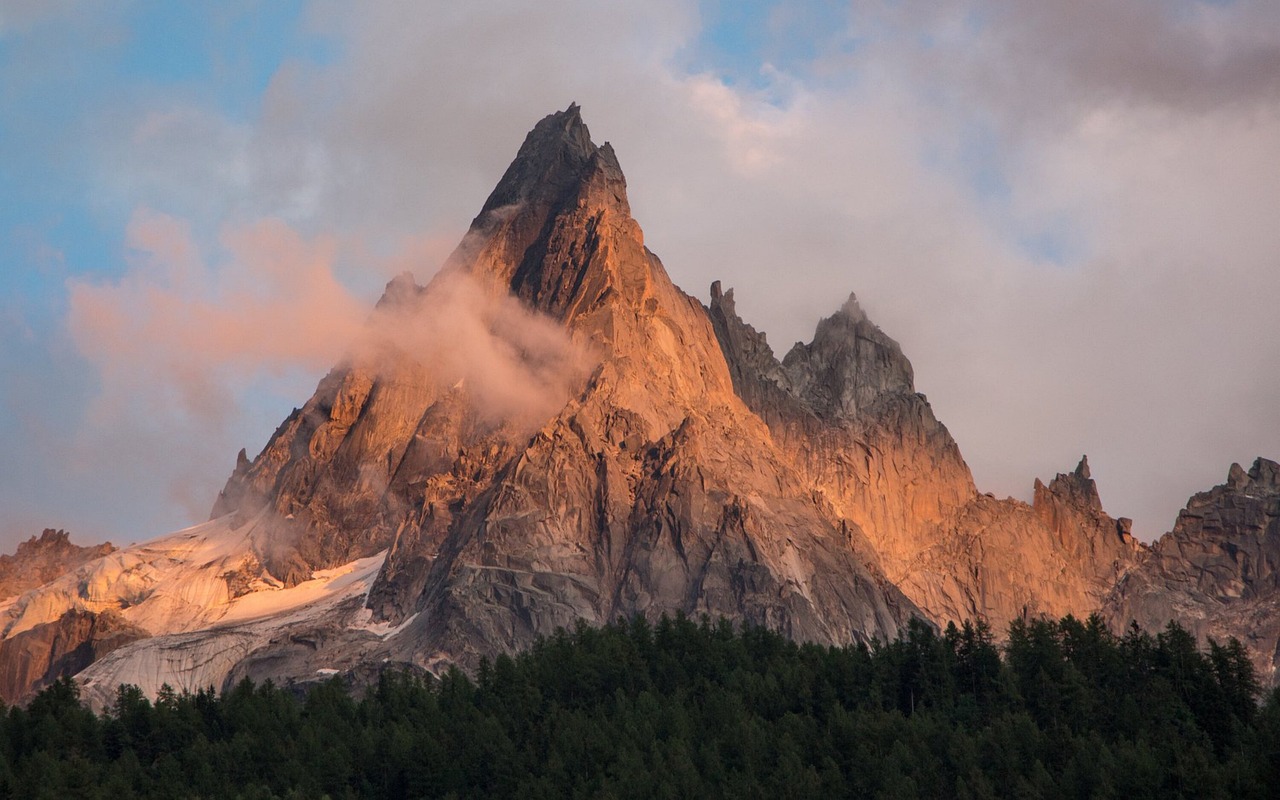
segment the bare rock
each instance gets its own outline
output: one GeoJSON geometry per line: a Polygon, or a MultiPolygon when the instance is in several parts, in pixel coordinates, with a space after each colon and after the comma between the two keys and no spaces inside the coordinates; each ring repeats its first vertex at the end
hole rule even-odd
{"type": "Polygon", "coordinates": [[[1233,636],[1246,646],[1262,679],[1274,684],[1280,657],[1280,464],[1260,457],[1246,473],[1237,463],[1232,465],[1225,483],[1191,497],[1172,528],[1153,545],[1149,556],[1119,582],[1106,600],[1105,613],[1112,624],[1119,629],[1135,623],[1148,630],[1158,630],[1174,620],[1204,640],[1211,637],[1221,642],[1233,636]]]}
{"type": "Polygon", "coordinates": [[[45,529],[38,539],[34,536],[19,544],[14,555],[0,555],[0,600],[14,597],[48,582],[84,563],[113,552],[116,548],[109,542],[94,546],[82,547],[72,544],[66,531],[59,529],[45,529]]]}
{"type": "Polygon", "coordinates": [[[714,284],[708,309],[738,395],[767,425],[782,454],[835,512],[863,531],[887,577],[938,623],[983,618],[1000,634],[1011,620],[1030,615],[1085,615],[1097,609],[1107,591],[1142,549],[1103,509],[1085,458],[1073,473],[1057,476],[1047,488],[1037,480],[1035,507],[1011,500],[999,501],[978,494],[956,443],[923,396],[914,392],[913,369],[897,343],[873,324],[852,296],[837,313],[820,323],[810,344],[796,344],[781,363],[775,359],[763,336],[737,317],[732,294],[714,284]]]}
{"type": "Polygon", "coordinates": [[[130,642],[147,636],[146,632],[131,625],[110,612],[100,614],[72,609],[53,622],[40,625],[0,641],[0,699],[10,704],[24,701],[61,677],[73,676],[104,656],[130,642]]]}
{"type": "MultiPolygon", "coordinates": [[[[354,357],[323,380],[314,397],[285,421],[261,455],[236,469],[214,513],[246,513],[266,506],[275,516],[274,533],[260,544],[264,565],[288,584],[314,570],[388,547],[389,553],[367,600],[375,620],[408,627],[378,656],[422,664],[461,663],[527,646],[534,637],[583,619],[600,624],[621,614],[704,613],[768,625],[800,639],[831,643],[893,637],[918,609],[887,579],[863,530],[822,495],[739,396],[707,310],[673,284],[630,213],[625,179],[611,146],[593,144],[576,105],[538,122],[442,272],[425,290],[403,276],[388,286],[379,310],[421,303],[443,282],[464,278],[494,298],[516,298],[523,309],[552,324],[588,358],[587,367],[556,408],[530,428],[484,418],[468,385],[442,386],[438,377],[420,373],[411,358],[375,366],[354,357]]],[[[811,366],[849,377],[829,402],[850,409],[866,403],[878,379],[848,358],[835,335],[816,339],[811,366]]],[[[855,329],[901,373],[881,389],[910,388],[909,363],[850,304],[829,327],[855,329]]],[[[537,368],[536,355],[520,344],[520,356],[537,368]]],[[[814,405],[827,399],[813,381],[814,405]]],[[[294,663],[283,643],[279,663],[294,663]]],[[[270,650],[254,658],[276,664],[270,650]]]]}

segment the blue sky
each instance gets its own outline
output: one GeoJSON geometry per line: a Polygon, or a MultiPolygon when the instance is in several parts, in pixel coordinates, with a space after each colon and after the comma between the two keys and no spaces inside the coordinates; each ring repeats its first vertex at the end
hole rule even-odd
{"type": "Polygon", "coordinates": [[[251,333],[300,308],[318,317],[371,304],[388,275],[407,266],[427,280],[539,116],[578,100],[598,141],[612,140],[628,174],[635,214],[677,282],[699,296],[713,278],[738,287],[738,307],[783,350],[852,292],[914,360],[918,384],[955,435],[982,488],[1025,497],[1033,479],[1069,469],[1086,450],[1110,511],[1135,517],[1147,539],[1165,529],[1188,494],[1222,480],[1230,461],[1280,455],[1280,343],[1261,329],[1280,284],[1274,216],[1280,211],[1280,14],[1273,3],[1122,0],[1100,6],[852,2],[661,2],[625,7],[557,0],[535,9],[502,0],[472,3],[95,3],[0,1],[0,411],[0,548],[49,526],[70,528],[78,540],[139,540],[200,520],[243,445],[252,454],[340,353],[323,337],[282,334],[254,344],[251,333]]]}

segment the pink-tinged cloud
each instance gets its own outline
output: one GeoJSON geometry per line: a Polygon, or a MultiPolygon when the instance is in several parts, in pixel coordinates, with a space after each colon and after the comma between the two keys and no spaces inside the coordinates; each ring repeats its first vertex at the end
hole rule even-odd
{"type": "MultiPolygon", "coordinates": [[[[459,268],[439,276],[410,300],[378,306],[348,289],[337,275],[338,241],[330,236],[304,237],[279,220],[263,220],[223,231],[216,263],[205,257],[185,221],[144,209],[136,212],[127,230],[130,268],[115,281],[69,281],[68,332],[75,347],[97,372],[100,389],[90,405],[88,423],[73,439],[65,461],[94,481],[103,481],[103,463],[142,482],[163,481],[168,502],[183,509],[192,523],[205,515],[240,446],[256,449],[266,441],[233,442],[228,439],[246,415],[252,396],[273,380],[292,404],[305,400],[307,383],[334,366],[351,361],[395,381],[410,376],[435,383],[440,390],[462,385],[479,414],[496,422],[538,425],[565,403],[591,363],[558,324],[523,307],[516,298],[487,291],[459,268]],[[170,466],[157,461],[156,452],[168,452],[170,466]]],[[[434,273],[444,259],[444,236],[408,237],[399,252],[372,265],[378,273],[394,268],[424,276],[434,273]]]]}
{"type": "Polygon", "coordinates": [[[279,220],[264,220],[226,231],[221,238],[225,260],[213,267],[202,257],[185,222],[144,209],[136,212],[127,232],[131,269],[115,282],[69,281],[69,331],[80,352],[99,370],[103,386],[98,405],[99,413],[119,413],[121,405],[152,407],[176,402],[183,412],[211,421],[221,421],[235,407],[235,389],[263,373],[278,375],[295,368],[320,370],[337,360],[359,331],[369,306],[340,283],[333,272],[337,245],[331,237],[304,238],[279,220]]]}

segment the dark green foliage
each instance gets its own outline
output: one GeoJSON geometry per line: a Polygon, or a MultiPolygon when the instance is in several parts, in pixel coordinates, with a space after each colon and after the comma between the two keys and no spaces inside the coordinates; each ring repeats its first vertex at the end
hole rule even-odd
{"type": "Polygon", "coordinates": [[[526,653],[481,664],[474,680],[455,670],[430,681],[391,672],[357,699],[337,680],[313,688],[302,701],[281,687],[243,682],[222,695],[162,690],[153,703],[134,687],[121,687],[111,710],[98,717],[82,707],[73,681],[58,681],[24,708],[0,709],[0,797],[236,797],[245,798],[378,797],[660,798],[671,797],[1031,797],[1269,797],[1280,782],[1280,691],[1258,704],[1260,689],[1246,652],[1235,640],[1200,652],[1189,633],[1173,625],[1154,636],[1135,630],[1117,638],[1098,619],[1015,622],[1002,652],[985,625],[950,626],[942,633],[915,622],[897,642],[834,648],[795,644],[767,630],[677,619],[623,621],[598,630],[584,626],[542,640],[526,653]]]}

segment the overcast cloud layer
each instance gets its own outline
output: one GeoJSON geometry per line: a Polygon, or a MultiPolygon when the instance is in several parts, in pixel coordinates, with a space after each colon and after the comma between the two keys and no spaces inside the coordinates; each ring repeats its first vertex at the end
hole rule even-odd
{"type": "MultiPolygon", "coordinates": [[[[332,59],[288,61],[273,73],[254,114],[233,116],[192,91],[139,92],[100,114],[81,147],[103,203],[129,208],[122,267],[105,275],[88,264],[66,264],[64,317],[48,334],[29,329],[19,308],[4,307],[5,407],[12,420],[0,496],[5,549],[44,525],[72,527],[80,540],[144,538],[203,518],[242,445],[255,453],[291,407],[304,401],[389,276],[407,267],[423,282],[438,268],[536,120],[577,100],[597,142],[612,141],[627,176],[634,213],[677,284],[705,300],[712,279],[733,287],[742,316],[767,332],[779,356],[851,293],[913,361],[918,385],[958,441],[981,490],[1028,498],[1033,477],[1050,478],[1087,452],[1108,512],[1132,517],[1145,540],[1167,530],[1189,494],[1223,481],[1230,463],[1280,455],[1280,4],[1263,0],[1217,3],[1127,0],[1098,3],[856,2],[835,23],[802,3],[763,8],[752,47],[730,48],[714,36],[718,7],[666,0],[623,11],[595,2],[313,4],[298,25],[333,45],[332,59]]],[[[34,25],[85,26],[89,10],[13,6],[1,40],[18,49],[34,25]]],[[[31,251],[57,254],[56,240],[31,251]]]]}

